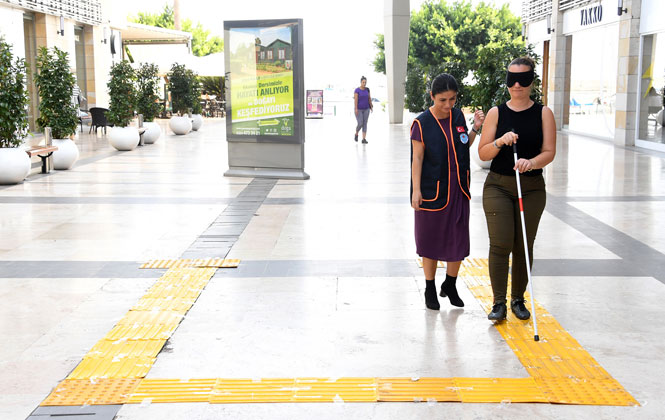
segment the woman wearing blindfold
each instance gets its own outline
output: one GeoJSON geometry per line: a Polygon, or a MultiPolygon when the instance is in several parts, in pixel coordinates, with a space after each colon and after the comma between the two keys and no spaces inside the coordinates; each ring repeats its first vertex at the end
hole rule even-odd
{"type": "Polygon", "coordinates": [[[446,261],[446,279],[441,286],[440,296],[449,298],[451,305],[459,307],[465,306],[456,289],[456,280],[461,262],[469,253],[469,226],[470,174],[469,149],[484,120],[483,111],[475,111],[473,128],[469,133],[464,115],[460,109],[454,107],[459,89],[455,78],[448,74],[442,74],[433,79],[430,95],[434,105],[415,119],[411,127],[411,204],[415,211],[415,237],[417,252],[423,259],[423,267],[426,280],[425,298],[427,309],[440,310],[435,283],[435,277],[438,261],[446,261]]]}
{"type": "Polygon", "coordinates": [[[521,228],[515,170],[520,172],[527,240],[531,266],[533,259],[533,245],[541,216],[546,204],[546,194],[542,168],[554,160],[556,145],[556,132],[554,116],[549,108],[530,99],[531,89],[535,76],[533,59],[522,57],[512,61],[508,68],[506,82],[510,96],[509,101],[491,109],[487,115],[479,145],[480,160],[493,161],[483,189],[483,205],[490,239],[489,268],[494,299],[494,306],[487,318],[494,321],[503,321],[507,314],[507,286],[509,266],[509,257],[512,251],[511,310],[518,319],[529,320],[530,314],[525,305],[524,294],[528,281],[521,228]],[[515,143],[517,147],[518,160],[515,165],[512,147],[515,143]]]}

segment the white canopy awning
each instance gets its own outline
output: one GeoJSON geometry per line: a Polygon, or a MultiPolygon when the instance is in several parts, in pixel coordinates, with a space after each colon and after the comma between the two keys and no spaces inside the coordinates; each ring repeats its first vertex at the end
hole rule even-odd
{"type": "Polygon", "coordinates": [[[189,44],[192,36],[191,33],[169,29],[140,24],[138,23],[128,22],[125,28],[120,30],[123,44],[127,45],[138,44],[168,44],[172,43],[176,44],[180,43],[189,44]]]}

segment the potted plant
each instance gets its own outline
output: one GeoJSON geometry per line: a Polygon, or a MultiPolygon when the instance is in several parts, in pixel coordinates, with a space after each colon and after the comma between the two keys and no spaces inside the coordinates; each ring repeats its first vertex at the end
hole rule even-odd
{"type": "Polygon", "coordinates": [[[143,115],[144,122],[143,124],[146,130],[143,136],[144,143],[149,144],[155,143],[161,135],[161,131],[160,127],[154,120],[160,111],[160,105],[156,102],[159,98],[157,91],[159,83],[158,68],[155,64],[143,63],[136,72],[137,80],[137,112],[143,115]]]}
{"type": "Polygon", "coordinates": [[[28,104],[28,97],[25,85],[25,60],[14,57],[11,50],[11,45],[5,42],[4,38],[0,36],[0,184],[15,184],[23,181],[30,171],[30,159],[24,150],[20,147],[28,131],[27,113],[25,111],[28,104]]]}
{"type": "Polygon", "coordinates": [[[201,98],[201,85],[197,74],[193,70],[188,70],[188,75],[190,79],[190,100],[192,112],[192,131],[198,131],[201,127],[203,123],[202,113],[201,98]]]}
{"type": "Polygon", "coordinates": [[[107,114],[107,119],[113,126],[109,133],[109,141],[112,146],[118,150],[123,151],[133,150],[138,144],[140,137],[136,127],[128,126],[134,117],[136,98],[135,86],[136,76],[135,72],[128,61],[124,60],[123,61],[113,64],[110,71],[110,78],[107,84],[110,100],[109,110],[107,114]]]}
{"type": "Polygon", "coordinates": [[[41,46],[38,53],[36,61],[37,73],[35,77],[35,82],[40,96],[39,111],[40,115],[36,123],[42,128],[51,127],[53,145],[59,148],[53,154],[53,167],[58,170],[70,169],[79,157],[79,151],[73,140],[79,122],[75,106],[72,100],[72,96],[76,80],[71,71],[67,53],[55,47],[51,50],[41,46]]]}
{"type": "Polygon", "coordinates": [[[168,75],[168,88],[171,94],[172,110],[178,114],[172,117],[169,122],[169,126],[176,135],[183,135],[189,133],[192,128],[192,122],[188,114],[192,108],[191,93],[191,85],[192,81],[187,68],[183,65],[174,63],[168,75]]]}

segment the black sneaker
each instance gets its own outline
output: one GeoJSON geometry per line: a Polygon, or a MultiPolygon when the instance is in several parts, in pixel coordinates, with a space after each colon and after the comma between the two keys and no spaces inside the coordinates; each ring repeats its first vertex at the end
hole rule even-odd
{"type": "Polygon", "coordinates": [[[367,144],[369,142],[365,139],[363,139],[362,142],[363,144],[367,144]]]}
{"type": "Polygon", "coordinates": [[[354,141],[357,142],[358,141],[358,137],[357,133],[354,137],[354,141]]]}
{"type": "Polygon", "coordinates": [[[526,309],[525,304],[525,299],[511,299],[511,309],[514,314],[518,319],[522,320],[526,320],[530,318],[530,312],[526,309]]]}
{"type": "Polygon", "coordinates": [[[494,304],[491,312],[488,316],[488,319],[492,321],[501,321],[506,319],[507,312],[507,308],[505,303],[496,303],[498,304],[494,304]]]}

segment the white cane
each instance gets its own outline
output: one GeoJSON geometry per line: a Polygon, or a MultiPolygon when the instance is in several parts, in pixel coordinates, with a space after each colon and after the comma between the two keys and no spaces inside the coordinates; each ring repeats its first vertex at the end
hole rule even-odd
{"type": "MultiPolygon", "coordinates": [[[[527,240],[524,212],[519,170],[517,166],[515,170],[516,174],[516,179],[520,212],[524,250],[526,261],[526,267],[528,278],[528,283],[530,296],[534,329],[534,341],[539,341],[535,305],[535,299],[533,291],[533,284],[531,276],[530,261],[527,240]]],[[[512,148],[513,146],[514,161],[516,165],[518,160],[516,143],[513,143],[512,148]]]]}

